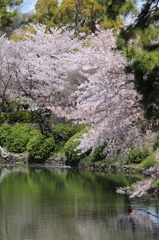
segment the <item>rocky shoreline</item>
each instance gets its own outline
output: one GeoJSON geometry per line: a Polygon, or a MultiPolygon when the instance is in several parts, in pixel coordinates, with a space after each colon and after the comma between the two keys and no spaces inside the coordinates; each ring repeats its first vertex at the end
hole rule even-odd
{"type": "Polygon", "coordinates": [[[155,186],[154,187],[154,183],[159,177],[159,165],[156,165],[156,166],[145,171],[143,171],[143,174],[147,176],[145,180],[135,182],[135,183],[128,187],[121,187],[116,190],[117,193],[121,194],[125,194],[129,196],[129,198],[130,198],[155,199],[159,198],[159,187],[155,186]]]}

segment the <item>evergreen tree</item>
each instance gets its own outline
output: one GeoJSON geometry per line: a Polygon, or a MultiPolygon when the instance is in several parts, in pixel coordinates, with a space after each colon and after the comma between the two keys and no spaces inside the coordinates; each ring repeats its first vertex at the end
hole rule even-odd
{"type": "Polygon", "coordinates": [[[106,14],[108,17],[108,19],[115,20],[113,21],[117,20],[118,16],[121,15],[124,17],[128,15],[130,13],[136,13],[136,0],[97,0],[101,5],[106,6],[107,6],[106,10],[106,14]]]}
{"type": "Polygon", "coordinates": [[[8,34],[10,33],[14,26],[14,25],[16,18],[17,12],[16,7],[22,3],[24,1],[20,0],[0,0],[0,35],[4,33],[4,32],[8,34]]]}
{"type": "Polygon", "coordinates": [[[142,96],[141,101],[143,105],[145,112],[145,116],[148,118],[158,118],[159,116],[159,63],[158,59],[159,55],[159,4],[157,0],[147,0],[143,5],[140,12],[134,22],[135,23],[130,24],[127,28],[123,28],[120,34],[118,41],[119,46],[123,49],[123,51],[129,62],[129,64],[126,69],[134,74],[135,82],[135,86],[137,90],[142,96]]]}
{"type": "Polygon", "coordinates": [[[36,23],[41,23],[46,25],[48,29],[52,27],[55,27],[58,20],[58,13],[57,15],[58,7],[58,0],[46,0],[48,1],[42,0],[38,0],[35,5],[35,8],[36,12],[33,17],[33,22],[36,23]]]}
{"type": "Polygon", "coordinates": [[[104,4],[95,0],[62,0],[60,3],[56,0],[50,0],[46,2],[45,0],[38,0],[35,6],[36,12],[32,18],[33,23],[41,23],[46,25],[48,30],[52,27],[58,27],[67,26],[75,29],[76,33],[83,32],[87,34],[91,33],[96,31],[96,25],[106,29],[115,28],[113,29],[117,30],[123,25],[123,20],[120,15],[119,11],[115,18],[109,18],[109,2],[104,3],[104,4]]]}

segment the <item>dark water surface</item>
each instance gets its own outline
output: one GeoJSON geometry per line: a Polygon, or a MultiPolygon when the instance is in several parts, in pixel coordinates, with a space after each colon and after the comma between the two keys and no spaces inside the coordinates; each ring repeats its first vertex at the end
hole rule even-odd
{"type": "Polygon", "coordinates": [[[150,204],[134,201],[129,201],[124,195],[120,195],[115,192],[116,187],[128,185],[134,181],[135,177],[104,173],[76,172],[69,169],[38,168],[36,167],[29,168],[21,167],[5,167],[0,169],[0,240],[150,240],[159,239],[159,222],[158,207],[157,203],[150,204]]]}

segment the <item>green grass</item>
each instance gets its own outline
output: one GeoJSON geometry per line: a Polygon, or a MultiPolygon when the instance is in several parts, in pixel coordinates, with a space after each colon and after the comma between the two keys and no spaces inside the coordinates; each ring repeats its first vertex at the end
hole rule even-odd
{"type": "Polygon", "coordinates": [[[154,166],[157,162],[155,155],[155,153],[153,153],[151,154],[142,161],[138,166],[140,168],[148,169],[149,168],[154,166]]]}
{"type": "Polygon", "coordinates": [[[155,180],[153,184],[153,187],[159,187],[159,178],[155,180]]]}

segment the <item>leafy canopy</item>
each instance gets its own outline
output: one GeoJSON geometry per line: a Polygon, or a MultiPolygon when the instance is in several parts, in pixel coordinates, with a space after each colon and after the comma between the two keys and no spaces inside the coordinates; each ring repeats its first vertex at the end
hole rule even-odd
{"type": "Polygon", "coordinates": [[[56,26],[57,16],[58,4],[58,0],[46,0],[48,1],[42,0],[38,0],[35,5],[36,14],[35,12],[34,17],[34,23],[41,23],[46,25],[48,29],[56,26]]]}
{"type": "MultiPolygon", "coordinates": [[[[35,6],[36,12],[33,17],[33,23],[41,23],[46,25],[48,30],[52,27],[58,27],[67,26],[75,29],[77,33],[84,32],[88,34],[97,30],[96,25],[99,25],[104,28],[113,28],[117,30],[123,25],[123,21],[120,15],[122,13],[118,12],[114,18],[110,18],[108,10],[110,6],[109,2],[104,3],[99,1],[93,0],[62,0],[60,5],[57,0],[51,0],[47,1],[43,0],[38,0],[35,6]]],[[[124,9],[121,11],[124,12],[124,9]]]]}
{"type": "Polygon", "coordinates": [[[154,0],[147,0],[143,5],[140,12],[134,22],[135,23],[130,24],[127,28],[123,28],[118,39],[118,44],[123,51],[129,63],[127,71],[134,74],[136,90],[140,93],[142,97],[141,102],[145,111],[145,116],[148,118],[158,118],[159,116],[158,110],[159,104],[159,86],[158,82],[159,78],[159,63],[158,59],[159,55],[159,43],[158,39],[159,33],[159,5],[158,1],[154,0]]]}
{"type": "Polygon", "coordinates": [[[24,0],[0,0],[0,34],[2,34],[7,32],[7,33],[12,29],[15,22],[16,17],[17,13],[16,7],[20,5],[23,1],[24,0]]]}

